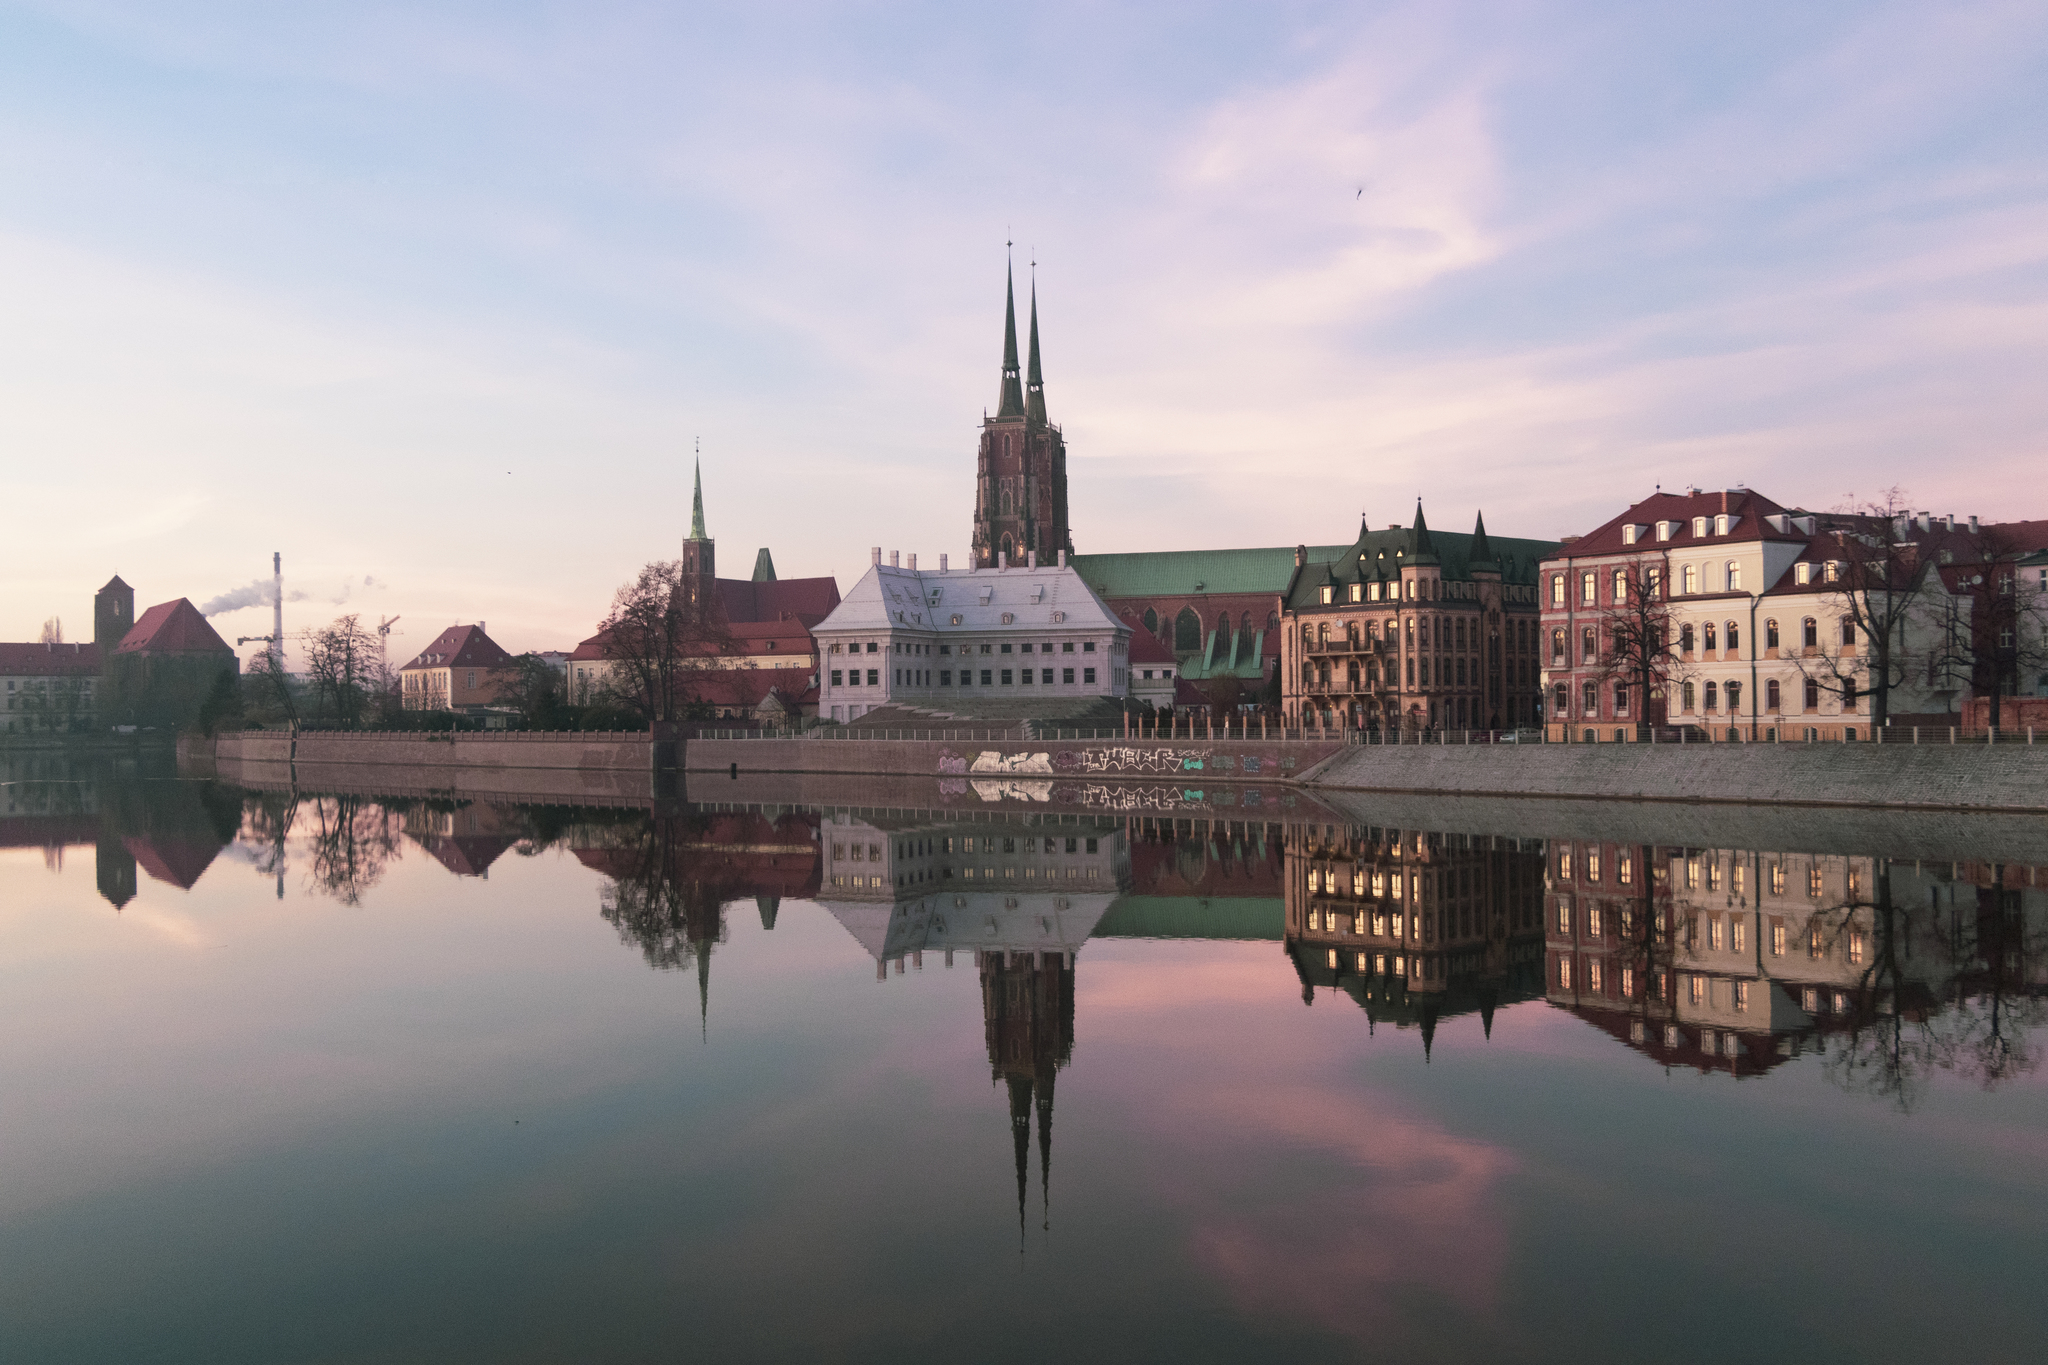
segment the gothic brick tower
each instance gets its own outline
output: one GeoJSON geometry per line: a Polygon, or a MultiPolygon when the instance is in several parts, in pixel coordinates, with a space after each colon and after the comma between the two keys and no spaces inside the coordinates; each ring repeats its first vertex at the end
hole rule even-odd
{"type": "Polygon", "coordinates": [[[116,574],[94,597],[95,619],[94,640],[102,652],[103,658],[115,648],[135,623],[134,590],[116,574]]]}
{"type": "Polygon", "coordinates": [[[684,583],[690,587],[692,602],[710,604],[716,601],[715,572],[715,542],[706,534],[701,484],[701,461],[696,469],[691,535],[682,544],[681,569],[684,583]]]}
{"type": "Polygon", "coordinates": [[[1073,552],[1069,523],[1065,449],[1061,429],[1047,421],[1043,392],[1034,283],[1032,291],[1028,374],[1020,384],[1013,279],[1006,282],[1005,348],[998,411],[985,419],[978,460],[972,551],[976,567],[993,567],[1003,555],[1012,564],[1024,563],[1027,551],[1035,551],[1042,562],[1055,560],[1060,551],[1073,552]]]}

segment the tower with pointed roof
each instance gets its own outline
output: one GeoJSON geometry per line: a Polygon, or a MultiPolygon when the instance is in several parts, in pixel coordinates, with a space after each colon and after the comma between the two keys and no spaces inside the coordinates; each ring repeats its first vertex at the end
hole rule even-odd
{"type": "Polygon", "coordinates": [[[700,459],[695,469],[691,533],[682,545],[681,567],[684,581],[692,589],[692,600],[707,602],[715,599],[715,542],[706,534],[702,490],[700,459]]]}
{"type": "Polygon", "coordinates": [[[95,623],[94,640],[104,654],[112,652],[135,623],[134,590],[116,574],[94,595],[95,623]]]}
{"type": "Polygon", "coordinates": [[[1003,363],[997,410],[985,416],[978,457],[972,551],[976,567],[994,567],[1000,558],[1019,565],[1034,553],[1043,562],[1073,550],[1069,525],[1065,446],[1060,428],[1048,421],[1045,402],[1034,281],[1031,298],[1027,370],[1020,374],[1013,277],[1007,280],[1003,363]]]}

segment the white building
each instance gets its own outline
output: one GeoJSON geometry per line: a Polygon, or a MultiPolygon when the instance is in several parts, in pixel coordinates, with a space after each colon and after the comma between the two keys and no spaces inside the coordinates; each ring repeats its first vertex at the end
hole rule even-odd
{"type": "Polygon", "coordinates": [[[914,554],[904,566],[894,552],[885,566],[878,548],[869,571],[813,631],[820,658],[820,716],[844,723],[886,702],[939,708],[992,699],[1052,702],[1128,695],[1130,632],[1073,568],[1058,564],[950,570],[943,555],[937,572],[919,571],[914,554]]]}

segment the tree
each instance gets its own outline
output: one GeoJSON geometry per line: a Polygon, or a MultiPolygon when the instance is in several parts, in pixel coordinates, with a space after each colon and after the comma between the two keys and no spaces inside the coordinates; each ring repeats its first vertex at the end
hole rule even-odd
{"type": "Polygon", "coordinates": [[[692,699],[692,685],[715,669],[721,656],[731,653],[732,638],[714,593],[700,597],[694,580],[684,574],[680,561],[656,561],[645,566],[634,580],[618,589],[610,612],[599,627],[610,669],[606,687],[611,698],[635,711],[646,722],[672,722],[681,718],[692,699]]]}
{"type": "Polygon", "coordinates": [[[537,729],[563,728],[561,723],[565,709],[563,676],[548,661],[533,653],[526,653],[512,659],[492,672],[495,694],[499,702],[518,711],[529,727],[537,729]]]}
{"type": "Polygon", "coordinates": [[[239,721],[244,713],[244,703],[238,674],[223,669],[216,677],[214,685],[202,703],[197,716],[197,726],[204,735],[212,736],[221,729],[239,721]]]}
{"type": "Polygon", "coordinates": [[[1914,666],[1907,647],[1909,621],[1921,614],[1929,580],[1930,558],[1912,532],[1912,516],[1902,489],[1886,489],[1879,499],[1838,509],[1806,553],[1823,557],[1824,573],[1834,573],[1833,588],[1823,596],[1847,628],[1832,638],[1824,628],[1811,654],[1802,648],[1795,658],[1802,677],[1852,705],[1863,695],[1870,696],[1872,725],[1881,728],[1888,724],[1892,691],[1906,682],[1914,666]]]}
{"type": "Polygon", "coordinates": [[[245,676],[255,695],[245,697],[245,706],[252,701],[260,709],[274,708],[273,714],[289,726],[296,727],[299,717],[294,681],[284,668],[281,650],[265,650],[254,657],[245,676]]]}
{"type": "MultiPolygon", "coordinates": [[[[2021,693],[2025,677],[2048,669],[2048,596],[2038,576],[2023,574],[2012,555],[1994,541],[1986,546],[1985,564],[1953,572],[1954,590],[1930,601],[1926,634],[1931,643],[1928,675],[1967,678],[1973,695],[1987,698],[1987,727],[1994,732],[2002,728],[2004,697],[2021,693]]],[[[2041,556],[2030,556],[2028,568],[2041,556]]]]}
{"type": "Polygon", "coordinates": [[[1665,588],[1665,565],[1661,557],[1645,557],[1612,570],[1622,589],[1596,621],[1599,674],[1603,681],[1626,688],[1636,703],[1640,726],[1661,724],[1667,691],[1685,670],[1672,621],[1672,612],[1665,588]]]}
{"type": "Polygon", "coordinates": [[[335,717],[344,728],[355,728],[379,684],[381,650],[374,630],[364,627],[358,614],[346,614],[325,627],[303,632],[306,678],[313,693],[316,715],[325,716],[328,701],[334,704],[335,717]]]}

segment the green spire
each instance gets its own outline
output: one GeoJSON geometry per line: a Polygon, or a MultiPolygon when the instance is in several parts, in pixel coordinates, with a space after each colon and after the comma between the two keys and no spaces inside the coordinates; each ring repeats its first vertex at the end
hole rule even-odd
{"type": "Polygon", "coordinates": [[[1411,562],[1436,563],[1437,557],[1424,515],[1420,499],[1419,498],[1411,535],[1411,562]]]}
{"type": "Polygon", "coordinates": [[[708,539],[705,526],[701,480],[701,461],[698,461],[696,467],[692,525],[690,539],[700,541],[708,539]]]}
{"type": "Polygon", "coordinates": [[[1468,559],[1472,567],[1495,565],[1496,557],[1491,547],[1484,525],[1483,511],[1478,514],[1468,559]]]}
{"type": "Polygon", "coordinates": [[[753,582],[775,582],[777,578],[769,548],[763,546],[758,553],[752,576],[753,582]]]}
{"type": "Polygon", "coordinates": [[[1029,419],[1042,423],[1047,420],[1043,392],[1034,276],[1031,294],[1028,361],[1026,377],[1026,414],[1029,419]]]}
{"type": "Polygon", "coordinates": [[[1015,321],[1013,271],[1006,267],[1006,303],[1005,342],[998,417],[1022,417],[1025,412],[1022,388],[1019,373],[1017,334],[1015,321]]]}

